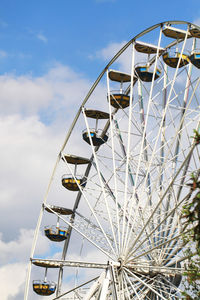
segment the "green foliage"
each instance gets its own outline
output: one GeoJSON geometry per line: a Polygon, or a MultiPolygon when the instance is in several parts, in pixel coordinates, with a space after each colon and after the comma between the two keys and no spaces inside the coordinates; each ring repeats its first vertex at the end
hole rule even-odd
{"type": "MultiPolygon", "coordinates": [[[[198,172],[191,175],[191,182],[187,185],[190,186],[190,196],[187,203],[183,208],[183,218],[185,218],[186,222],[190,229],[190,234],[184,235],[183,238],[184,243],[187,243],[189,247],[185,254],[188,258],[187,270],[184,275],[186,276],[185,291],[183,294],[184,299],[189,300],[200,300],[200,169],[198,172]]],[[[196,143],[200,144],[200,136],[196,131],[195,139],[196,143]]]]}
{"type": "Polygon", "coordinates": [[[194,134],[195,134],[193,137],[196,144],[196,145],[200,144],[200,133],[196,130],[194,130],[194,134]]]}

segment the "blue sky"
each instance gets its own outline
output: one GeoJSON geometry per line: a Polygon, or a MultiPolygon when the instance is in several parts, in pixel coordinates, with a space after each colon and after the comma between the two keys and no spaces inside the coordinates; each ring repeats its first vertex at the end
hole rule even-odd
{"type": "MultiPolygon", "coordinates": [[[[169,1],[101,0],[0,0],[0,136],[1,141],[0,160],[0,209],[1,213],[0,224],[0,280],[1,300],[21,300],[23,296],[23,291],[25,279],[25,272],[30,253],[31,244],[33,239],[33,233],[45,191],[52,169],[66,133],[81,102],[91,86],[108,61],[124,43],[145,29],[160,22],[170,20],[180,20],[200,23],[200,0],[181,1],[167,0],[169,1]]],[[[40,246],[42,254],[48,253],[49,247],[45,239],[40,246]]]]}
{"type": "Polygon", "coordinates": [[[113,42],[120,42],[124,40],[128,40],[133,36],[144,29],[154,24],[167,20],[183,20],[192,22],[193,20],[197,19],[200,13],[200,5],[198,0],[186,1],[136,1],[126,0],[122,1],[118,0],[92,0],[82,1],[56,0],[29,1],[21,0],[15,1],[11,0],[3,1],[0,4],[0,26],[1,30],[0,39],[0,53],[1,73],[8,72],[16,72],[16,74],[22,74],[30,72],[35,75],[39,75],[45,72],[51,63],[55,61],[71,66],[75,71],[87,74],[93,78],[98,74],[103,66],[102,61],[94,60],[90,59],[98,50],[113,42]]]}

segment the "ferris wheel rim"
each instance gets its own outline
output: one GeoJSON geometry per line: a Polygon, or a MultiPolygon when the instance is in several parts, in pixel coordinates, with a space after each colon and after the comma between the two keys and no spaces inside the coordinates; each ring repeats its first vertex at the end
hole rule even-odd
{"type": "MultiPolygon", "coordinates": [[[[134,37],[117,52],[117,53],[110,61],[97,78],[96,80],[90,89],[88,93],[84,99],[76,115],[68,132],[64,143],[58,156],[56,164],[63,156],[63,150],[65,147],[77,121],[82,111],[84,116],[84,106],[87,102],[87,101],[93,92],[103,76],[112,64],[128,47],[138,38],[142,36],[146,33],[159,27],[165,24],[183,24],[194,25],[194,26],[199,28],[200,30],[200,27],[197,26],[191,23],[183,21],[167,21],[165,22],[159,23],[150,27],[134,37]]],[[[162,298],[160,299],[166,299],[161,296],[160,295],[158,296],[162,298]]],[[[151,293],[154,293],[154,291],[152,288],[151,293]]],[[[137,294],[137,290],[135,293],[137,294]]],[[[126,275],[123,276],[127,276],[127,273],[126,275]]]]}

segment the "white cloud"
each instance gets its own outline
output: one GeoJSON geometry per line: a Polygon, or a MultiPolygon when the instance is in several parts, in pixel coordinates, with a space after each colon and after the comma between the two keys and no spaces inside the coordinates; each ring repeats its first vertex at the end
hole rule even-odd
{"type": "MultiPolygon", "coordinates": [[[[18,115],[11,115],[0,118],[1,130],[0,136],[3,141],[1,151],[1,175],[0,208],[1,212],[0,227],[2,232],[0,242],[0,261],[2,265],[0,269],[0,287],[2,300],[13,299],[17,299],[14,295],[22,295],[22,285],[24,289],[26,267],[28,262],[33,238],[33,233],[45,191],[50,175],[62,138],[54,133],[54,129],[49,128],[40,122],[36,116],[31,116],[23,119],[18,115]],[[14,275],[9,275],[13,272],[17,278],[14,279],[14,275]]],[[[40,242],[39,246],[40,254],[48,252],[49,246],[48,240],[40,236],[40,242]]]]}
{"type": "Polygon", "coordinates": [[[24,76],[6,75],[0,77],[0,86],[1,90],[0,105],[1,110],[0,117],[0,137],[2,142],[1,153],[1,166],[0,173],[1,177],[0,188],[0,206],[2,214],[0,221],[0,227],[3,234],[3,238],[7,241],[14,240],[20,228],[34,228],[51,172],[65,135],[65,131],[75,114],[76,110],[75,106],[80,104],[88,89],[89,83],[77,75],[66,66],[58,65],[50,70],[43,77],[35,78],[31,76],[24,76]],[[51,123],[45,124],[48,113],[52,119],[51,123]]]}
{"type": "MultiPolygon", "coordinates": [[[[26,265],[23,263],[15,263],[11,264],[7,264],[0,268],[0,282],[1,296],[1,300],[8,300],[9,297],[12,296],[16,295],[19,291],[21,286],[24,282],[26,270],[26,265]]],[[[14,248],[13,251],[14,253],[14,248]]]]}
{"type": "Polygon", "coordinates": [[[38,33],[37,36],[38,39],[45,43],[49,42],[48,41],[47,37],[43,34],[42,33],[38,33]]]}
{"type": "Polygon", "coordinates": [[[3,238],[7,240],[14,239],[19,229],[23,227],[28,228],[34,228],[45,191],[61,142],[64,136],[62,131],[61,135],[55,131],[54,127],[50,128],[39,121],[36,116],[28,117],[23,119],[18,115],[12,115],[0,119],[0,136],[2,141],[1,154],[1,167],[0,174],[2,178],[0,185],[0,208],[2,213],[0,221],[0,227],[3,232],[3,238]]]}
{"type": "Polygon", "coordinates": [[[49,84],[42,78],[38,78],[34,79],[28,76],[22,76],[18,77],[10,75],[0,76],[0,87],[2,92],[0,104],[1,112],[5,114],[15,113],[22,110],[26,113],[34,114],[40,108],[45,106],[51,99],[52,95],[52,91],[49,84]]]}
{"type": "Polygon", "coordinates": [[[7,52],[7,51],[1,49],[0,52],[0,59],[15,59],[15,58],[20,59],[29,59],[33,56],[32,55],[25,53],[20,52],[18,53],[7,52]]]}
{"type": "MultiPolygon", "coordinates": [[[[22,297],[25,278],[25,271],[30,251],[33,238],[33,234],[45,192],[56,158],[64,139],[66,128],[68,128],[75,114],[78,107],[85,96],[91,84],[79,74],[77,74],[68,67],[60,64],[55,64],[49,68],[47,73],[39,77],[33,77],[31,74],[20,76],[13,74],[8,74],[0,76],[0,86],[1,90],[0,103],[0,112],[1,164],[0,174],[1,178],[0,187],[0,208],[1,212],[0,225],[1,230],[0,241],[0,280],[1,300],[16,299],[22,297]],[[51,122],[46,121],[50,115],[51,122]]],[[[48,239],[40,235],[40,242],[39,246],[40,254],[48,252],[49,256],[49,243],[48,239]]]]}
{"type": "MultiPolygon", "coordinates": [[[[13,240],[7,242],[3,241],[1,232],[0,235],[0,259],[1,265],[15,262],[26,261],[28,262],[29,257],[33,239],[34,231],[35,230],[21,229],[20,230],[19,235],[13,240]]],[[[49,250],[48,242],[47,239],[41,239],[40,248],[40,254],[45,253],[49,250]]],[[[41,237],[41,232],[40,235],[41,237]]]]}
{"type": "MultiPolygon", "coordinates": [[[[2,159],[3,163],[2,171],[2,175],[5,179],[3,182],[0,196],[3,200],[2,205],[2,209],[5,213],[5,217],[1,221],[3,224],[4,232],[3,237],[9,240],[2,243],[3,254],[5,258],[10,256],[13,247],[19,242],[20,238],[15,238],[21,227],[34,228],[45,190],[59,147],[63,140],[65,128],[69,127],[70,123],[69,119],[72,111],[74,116],[78,107],[86,94],[88,90],[90,83],[86,80],[78,75],[69,68],[61,65],[57,65],[51,69],[43,77],[37,78],[30,76],[17,77],[13,75],[7,77],[4,83],[7,83],[7,90],[12,89],[12,86],[18,86],[15,93],[13,93],[13,97],[17,99],[15,108],[9,109],[10,105],[5,101],[2,107],[6,113],[0,119],[0,123],[2,130],[0,137],[5,141],[4,144],[2,159]],[[60,110],[63,114],[61,120],[54,114],[54,122],[49,125],[45,124],[39,119],[39,114],[42,109],[46,111],[52,110],[56,112],[60,110]],[[39,99],[32,98],[33,104],[25,101],[26,99],[24,92],[31,96],[32,92],[44,101],[39,101],[39,99]],[[12,215],[12,222],[6,217],[12,215]],[[12,173],[12,185],[9,179],[12,173]]],[[[94,250],[87,253],[85,260],[93,260],[106,261],[105,256],[94,250]]],[[[96,274],[96,269],[81,271],[80,280],[83,283],[83,276],[90,278],[96,274]]],[[[22,293],[19,282],[18,288],[16,288],[9,300],[18,299],[22,293]]],[[[16,257],[23,245],[27,248],[24,239],[16,249],[16,257]]],[[[31,242],[32,236],[31,231],[27,231],[23,236],[31,235],[26,239],[31,242]]],[[[21,255],[25,261],[28,255],[22,252],[21,255]]],[[[74,255],[72,258],[79,260],[80,256],[74,255]]],[[[60,258],[60,252],[54,256],[60,258]]],[[[8,97],[5,90],[3,96],[8,97]]],[[[71,148],[75,148],[74,144],[71,148]]],[[[41,238],[40,241],[45,240],[41,238]]]]}
{"type": "Polygon", "coordinates": [[[192,23],[196,25],[200,26],[200,18],[196,18],[198,19],[195,19],[192,23]]]}
{"type": "MultiPolygon", "coordinates": [[[[121,71],[127,73],[131,74],[131,67],[132,49],[132,45],[129,45],[129,46],[116,60],[112,65],[110,68],[113,69],[121,71]]],[[[117,53],[127,42],[128,41],[122,41],[124,42],[116,43],[117,42],[111,43],[106,47],[96,53],[96,58],[99,58],[103,60],[107,63],[114,57],[117,53]]],[[[135,62],[143,64],[146,64],[147,60],[147,58],[146,54],[140,53],[139,52],[135,51],[135,62]]],[[[91,59],[93,59],[92,56],[91,59]]]]}
{"type": "Polygon", "coordinates": [[[48,110],[48,108],[56,112],[65,107],[71,107],[76,103],[80,103],[80,99],[82,99],[89,87],[90,83],[83,79],[69,68],[56,63],[43,77],[34,77],[31,75],[16,76],[15,74],[9,74],[0,76],[0,87],[1,91],[0,102],[0,114],[7,115],[18,113],[25,115],[33,115],[37,113],[42,109],[48,110]]]}
{"type": "Polygon", "coordinates": [[[2,50],[0,50],[0,58],[6,58],[8,55],[6,51],[2,50]]]}
{"type": "Polygon", "coordinates": [[[97,52],[96,56],[105,60],[109,60],[123,47],[126,43],[126,41],[122,41],[124,42],[117,43],[115,42],[111,43],[106,47],[97,52]]]}
{"type": "MultiPolygon", "coordinates": [[[[2,235],[0,235],[0,260],[1,264],[0,269],[0,280],[1,300],[15,300],[23,298],[25,283],[27,268],[29,259],[30,251],[33,239],[33,230],[21,229],[18,237],[14,240],[5,243],[2,239],[2,235]]],[[[47,240],[44,238],[40,244],[40,253],[45,253],[48,251],[49,247],[47,240]]],[[[41,275],[43,270],[39,270],[39,277],[41,275]]],[[[29,299],[34,299],[31,294],[29,299]]],[[[33,274],[33,278],[35,275],[37,279],[37,275],[33,274]]]]}

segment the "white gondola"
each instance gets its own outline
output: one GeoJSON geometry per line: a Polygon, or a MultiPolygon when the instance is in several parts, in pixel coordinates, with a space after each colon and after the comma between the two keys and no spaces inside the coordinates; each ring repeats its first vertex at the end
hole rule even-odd
{"type": "Polygon", "coordinates": [[[87,129],[83,130],[82,134],[83,140],[87,142],[89,144],[91,144],[91,140],[94,146],[100,146],[105,143],[106,143],[108,139],[108,135],[104,133],[101,129],[98,128],[98,121],[101,120],[108,120],[109,118],[109,114],[106,112],[101,111],[97,110],[90,109],[86,109],[85,108],[84,113],[87,118],[91,118],[96,120],[96,123],[95,128],[91,129],[90,127],[89,132],[87,129]]]}

